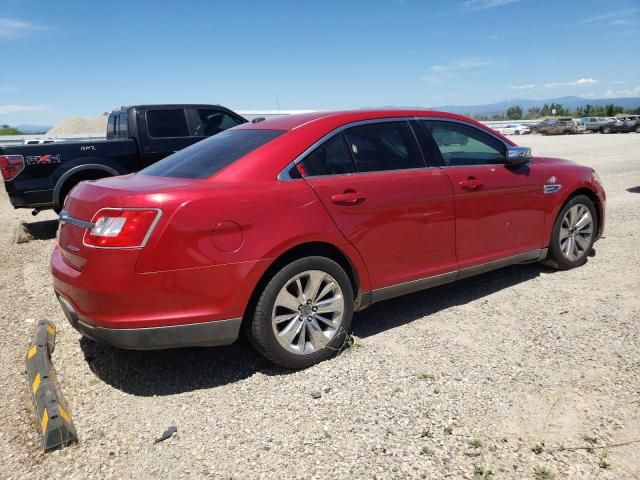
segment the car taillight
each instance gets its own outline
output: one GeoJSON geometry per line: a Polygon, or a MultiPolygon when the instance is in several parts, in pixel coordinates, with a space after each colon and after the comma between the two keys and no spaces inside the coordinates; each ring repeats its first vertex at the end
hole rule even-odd
{"type": "Polygon", "coordinates": [[[0,168],[2,172],[2,176],[5,181],[9,181],[14,179],[25,167],[24,159],[22,155],[4,155],[0,157],[0,168]]]}
{"type": "Polygon", "coordinates": [[[93,228],[85,232],[83,241],[86,246],[104,248],[138,248],[143,247],[162,213],[157,209],[123,209],[105,208],[97,212],[92,219],[93,228]]]}

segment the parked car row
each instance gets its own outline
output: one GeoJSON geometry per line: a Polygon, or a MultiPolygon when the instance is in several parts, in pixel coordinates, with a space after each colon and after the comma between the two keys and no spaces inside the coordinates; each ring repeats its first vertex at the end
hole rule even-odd
{"type": "Polygon", "coordinates": [[[519,135],[531,133],[538,133],[544,135],[564,135],[588,133],[601,133],[605,134],[616,133],[626,133],[633,132],[640,133],[640,115],[629,115],[625,117],[584,117],[577,119],[566,117],[548,118],[534,125],[515,124],[510,124],[504,127],[494,129],[504,135],[519,135]]]}

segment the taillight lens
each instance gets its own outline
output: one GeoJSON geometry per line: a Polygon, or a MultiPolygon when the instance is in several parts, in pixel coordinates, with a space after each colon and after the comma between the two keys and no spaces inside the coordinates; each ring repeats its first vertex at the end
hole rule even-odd
{"type": "Polygon", "coordinates": [[[24,159],[22,155],[5,155],[0,157],[0,169],[2,173],[2,176],[5,181],[9,181],[14,179],[25,167],[24,159]]]}
{"type": "Polygon", "coordinates": [[[160,216],[160,210],[154,209],[120,209],[106,208],[99,211],[94,215],[92,222],[95,226],[91,231],[87,230],[84,235],[84,244],[88,246],[106,248],[136,248],[143,247],[152,230],[160,216]]]}

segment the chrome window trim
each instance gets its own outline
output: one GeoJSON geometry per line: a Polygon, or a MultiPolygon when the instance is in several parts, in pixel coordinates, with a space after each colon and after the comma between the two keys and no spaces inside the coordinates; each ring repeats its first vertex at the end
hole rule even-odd
{"type": "MultiPolygon", "coordinates": [[[[467,122],[455,119],[451,119],[439,117],[435,118],[419,117],[415,119],[420,120],[437,121],[461,124],[475,129],[492,137],[501,142],[507,150],[514,146],[498,136],[494,133],[478,127],[477,126],[467,122]]],[[[506,158],[507,152],[505,151],[505,163],[497,163],[473,165],[445,165],[441,168],[455,168],[478,167],[490,167],[503,166],[507,165],[506,158]]],[[[444,161],[444,156],[442,160],[444,161]]]]}
{"type": "MultiPolygon", "coordinates": [[[[474,128],[481,132],[489,135],[501,142],[507,149],[513,146],[495,134],[470,123],[462,120],[439,117],[423,116],[411,116],[409,117],[397,117],[362,120],[348,123],[336,128],[319,139],[290,162],[280,172],[277,177],[278,181],[299,180],[303,180],[290,177],[289,171],[306,158],[311,153],[322,144],[338,134],[349,128],[364,125],[380,123],[422,121],[436,121],[457,123],[474,128]]],[[[344,174],[307,176],[303,178],[319,178],[340,176],[369,174],[429,169],[446,168],[454,168],[467,167],[470,165],[450,166],[446,165],[440,166],[432,166],[426,165],[422,167],[406,169],[382,170],[371,172],[355,172],[344,174]]],[[[490,164],[474,165],[480,167],[488,167],[503,166],[507,163],[490,164]]],[[[424,159],[424,153],[415,132],[412,132],[424,159]]]]}

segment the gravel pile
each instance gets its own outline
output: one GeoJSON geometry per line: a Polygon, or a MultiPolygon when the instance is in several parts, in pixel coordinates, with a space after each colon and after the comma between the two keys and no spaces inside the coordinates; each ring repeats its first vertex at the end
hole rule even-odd
{"type": "Polygon", "coordinates": [[[551,272],[537,265],[515,266],[461,282],[379,304],[355,317],[356,344],[335,358],[302,372],[286,372],[267,363],[242,340],[227,348],[148,352],[120,351],[83,339],[66,323],[51,290],[47,261],[55,236],[54,214],[42,213],[35,224],[27,211],[14,212],[4,197],[0,199],[0,277],[3,344],[0,354],[0,402],[4,424],[0,432],[3,478],[92,478],[341,479],[364,478],[391,479],[640,479],[640,442],[606,448],[640,439],[640,194],[626,189],[640,186],[640,134],[557,137],[523,137],[521,143],[533,146],[535,153],[563,156],[592,165],[601,173],[609,195],[606,237],[596,245],[597,253],[585,266],[568,272],[551,272]],[[54,320],[59,330],[54,361],[80,437],[80,444],[45,456],[41,453],[24,372],[24,355],[37,318],[54,320]],[[27,244],[14,245],[11,231],[21,219],[32,223],[38,237],[27,244]],[[156,442],[171,425],[178,431],[166,440],[156,442]]]}
{"type": "Polygon", "coordinates": [[[98,116],[100,117],[90,118],[78,117],[65,120],[51,129],[46,134],[47,137],[63,137],[71,135],[86,134],[97,134],[106,135],[107,124],[108,116],[104,115],[98,116]]]}

